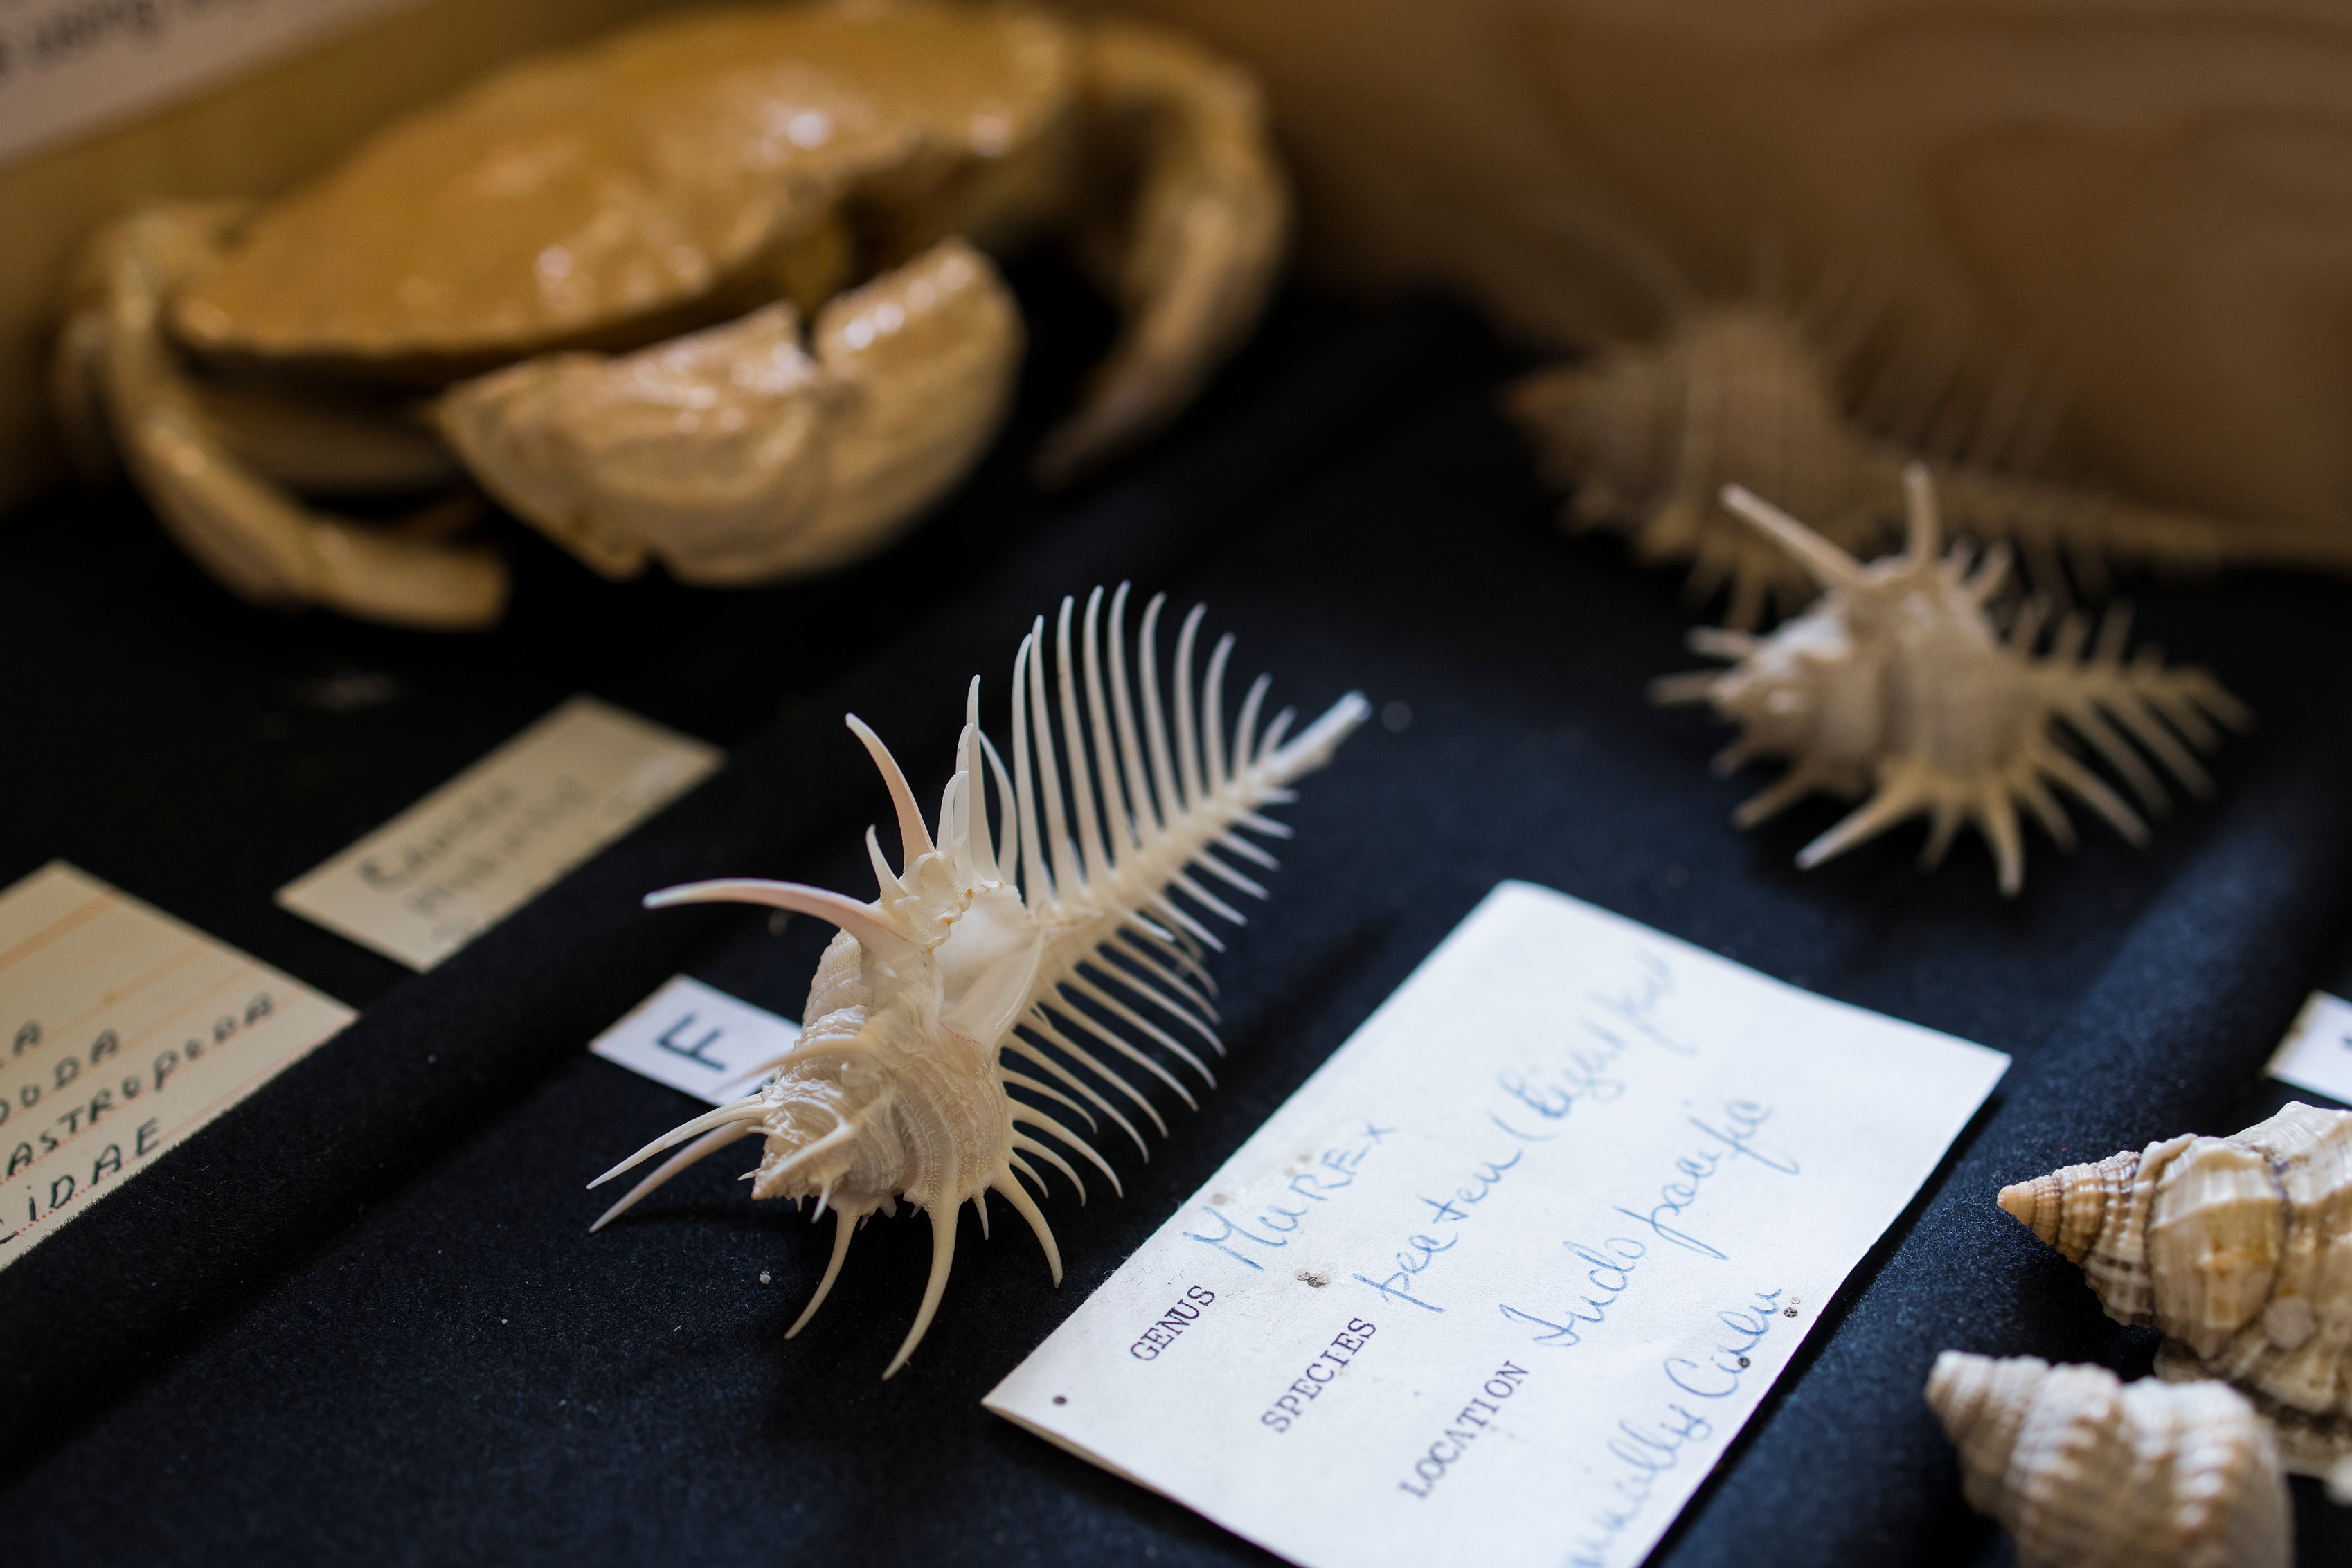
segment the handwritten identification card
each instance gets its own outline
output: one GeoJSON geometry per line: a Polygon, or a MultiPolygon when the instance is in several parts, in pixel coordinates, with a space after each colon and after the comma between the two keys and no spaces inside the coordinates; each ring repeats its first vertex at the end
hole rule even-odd
{"type": "Polygon", "coordinates": [[[1632,1565],[1644,1558],[1766,1396],[1846,1275],[1911,1200],[2007,1067],[2000,1052],[1813,996],[1563,894],[1503,883],[1213,1179],[990,1396],[987,1407],[1302,1564],[1632,1565]]]}
{"type": "Polygon", "coordinates": [[[2316,990],[2311,994],[2269,1063],[2266,1071],[2271,1078],[2352,1105],[2352,1004],[2329,993],[2316,990]]]}
{"type": "Polygon", "coordinates": [[[722,757],[718,749],[585,695],[579,695],[385,825],[277,894],[279,904],[414,968],[427,970],[715,769],[722,757]]]}
{"type": "Polygon", "coordinates": [[[722,1104],[749,1092],[750,1081],[767,1064],[793,1050],[799,1040],[799,1029],[786,1019],[688,977],[677,975],[590,1043],[593,1054],[713,1104],[722,1104]]]}
{"type": "Polygon", "coordinates": [[[0,1065],[0,1154],[7,1161],[0,1195],[0,1268],[5,1268],[107,1193],[346,1025],[352,1009],[60,862],[53,862],[0,894],[0,1024],[7,1041],[0,1065]]]}

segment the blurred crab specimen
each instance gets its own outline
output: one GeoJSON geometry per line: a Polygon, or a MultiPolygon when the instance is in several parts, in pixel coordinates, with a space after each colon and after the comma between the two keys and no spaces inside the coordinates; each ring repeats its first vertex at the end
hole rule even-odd
{"type": "Polygon", "coordinates": [[[603,574],[625,579],[657,559],[680,580],[709,585],[772,580],[825,569],[881,549],[968,469],[1009,405],[1024,335],[1009,293],[988,257],[1049,231],[1064,236],[1122,304],[1124,331],[1074,414],[1039,455],[1044,476],[1062,478],[1145,436],[1178,411],[1256,319],[1279,260],[1289,207],[1253,82],[1181,37],[1126,22],[1063,20],[1015,6],[850,0],[695,11],[502,71],[386,129],[310,186],[275,204],[155,204],[101,230],[84,255],[55,366],[60,423],[88,466],[116,452],[168,529],[213,576],[250,601],[445,630],[494,623],[508,594],[504,565],[486,549],[448,540],[446,511],[381,528],[312,508],[291,493],[405,492],[467,476],[603,574]]]}

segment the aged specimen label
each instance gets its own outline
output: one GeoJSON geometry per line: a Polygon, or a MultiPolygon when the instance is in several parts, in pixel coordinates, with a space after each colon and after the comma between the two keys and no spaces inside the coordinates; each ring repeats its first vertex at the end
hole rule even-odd
{"type": "Polygon", "coordinates": [[[572,699],[387,824],[278,893],[279,904],[415,968],[427,970],[719,766],[721,753],[716,748],[583,695],[572,699]]]}
{"type": "Polygon", "coordinates": [[[411,5],[416,0],[0,0],[0,164],[175,99],[375,15],[411,5]]]}
{"type": "Polygon", "coordinates": [[[2282,1082],[2352,1105],[2352,1004],[2326,991],[2313,991],[2267,1066],[2268,1075],[2282,1082]]]}
{"type": "Polygon", "coordinates": [[[716,1105],[748,1093],[762,1066],[793,1049],[800,1037],[797,1025],[687,976],[675,977],[590,1043],[593,1054],[716,1105]]]}
{"type": "Polygon", "coordinates": [[[1647,1554],[1766,1396],[1848,1273],[1913,1198],[2007,1067],[2001,1053],[1804,992],[1581,902],[1526,883],[1500,884],[1267,1124],[985,1401],[989,1408],[1304,1565],[1481,1563],[1489,1568],[1627,1568],[1647,1554]]]}
{"type": "Polygon", "coordinates": [[[5,1268],[150,1163],[343,1027],[355,1015],[341,1004],[59,862],[0,893],[0,1155],[7,1162],[0,1193],[0,1268],[5,1268]]]}

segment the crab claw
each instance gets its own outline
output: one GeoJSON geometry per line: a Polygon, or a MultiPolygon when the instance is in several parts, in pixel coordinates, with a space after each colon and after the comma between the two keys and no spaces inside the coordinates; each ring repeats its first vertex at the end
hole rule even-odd
{"type": "MultiPolygon", "coordinates": [[[[290,609],[316,603],[361,619],[431,630],[468,630],[493,625],[503,611],[509,579],[496,556],[420,535],[374,528],[304,507],[247,460],[232,439],[237,407],[213,408],[206,390],[188,373],[163,330],[163,302],[180,283],[216,259],[240,210],[230,204],[162,204],[144,208],[100,232],[83,260],[83,296],[64,329],[55,382],[62,417],[91,467],[103,456],[95,449],[110,432],[124,465],[168,532],[214,578],[248,601],[290,609]]],[[[412,444],[394,432],[368,458],[405,465],[412,444]]],[[[329,429],[331,416],[321,413],[312,425],[329,429]]]]}
{"type": "Polygon", "coordinates": [[[1121,238],[1096,247],[1126,313],[1126,327],[1074,415],[1047,439],[1036,461],[1040,478],[1064,483],[1154,433],[1189,402],[1260,316],[1280,263],[1289,223],[1289,195],[1267,133],[1260,94],[1246,74],[1171,33],[1135,24],[1104,21],[1086,35],[1084,89],[1088,119],[1106,129],[1132,123],[1142,131],[1141,173],[1131,208],[1109,228],[1121,238]]]}
{"type": "Polygon", "coordinates": [[[656,557],[681,581],[709,585],[752,582],[823,570],[880,549],[961,476],[992,436],[1011,401],[1023,340],[1017,308],[993,266],[969,244],[952,238],[828,303],[816,317],[814,356],[802,347],[797,310],[787,302],[624,357],[576,352],[542,356],[456,385],[436,404],[436,423],[469,468],[500,501],[607,577],[633,577],[656,557]]]}

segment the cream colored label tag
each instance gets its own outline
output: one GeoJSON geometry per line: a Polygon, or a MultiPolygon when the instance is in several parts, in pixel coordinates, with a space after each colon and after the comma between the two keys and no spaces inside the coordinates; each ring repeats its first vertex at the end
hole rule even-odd
{"type": "Polygon", "coordinates": [[[171,101],[374,15],[415,4],[416,0],[0,0],[0,164],[171,101]]]}
{"type": "Polygon", "coordinates": [[[2268,1065],[2268,1075],[2290,1085],[2312,1092],[2347,1104],[2352,1104],[2352,1003],[2323,991],[2313,991],[2268,1065]]]}
{"type": "Polygon", "coordinates": [[[1786,1368],[1846,1275],[1911,1200],[2007,1067],[1999,1052],[1806,993],[1586,904],[1529,884],[1504,883],[1245,1145],[985,1401],[989,1408],[1302,1564],[1622,1568],[1646,1556],[1786,1368]]]}
{"type": "Polygon", "coordinates": [[[350,1009],[64,864],[56,862],[0,894],[0,1148],[7,1163],[0,1194],[0,1268],[5,1268],[137,1172],[341,1029],[355,1016],[350,1009]]]}
{"type": "Polygon", "coordinates": [[[582,695],[571,700],[386,825],[278,893],[279,904],[418,970],[430,968],[719,766],[719,750],[582,695]]]}

